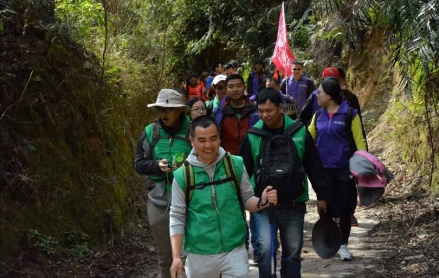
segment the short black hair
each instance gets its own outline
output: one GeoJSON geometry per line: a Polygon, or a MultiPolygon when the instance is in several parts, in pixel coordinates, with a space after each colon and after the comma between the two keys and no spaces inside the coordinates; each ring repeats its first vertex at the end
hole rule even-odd
{"type": "Polygon", "coordinates": [[[295,61],[294,60],[292,64],[295,65],[302,65],[300,66],[304,67],[304,63],[300,61],[296,60],[295,61]]]}
{"type": "Polygon", "coordinates": [[[337,79],[331,78],[329,78],[322,81],[321,85],[325,93],[331,97],[337,104],[341,104],[343,100],[343,97],[341,92],[341,88],[339,83],[337,79]]]}
{"type": "Polygon", "coordinates": [[[266,103],[268,99],[269,100],[276,106],[278,107],[283,101],[281,95],[279,91],[273,88],[265,88],[258,93],[256,102],[257,102],[258,106],[260,104],[266,103]]]}
{"type": "Polygon", "coordinates": [[[260,64],[264,66],[265,66],[264,60],[261,58],[256,58],[254,61],[254,65],[260,64]]]}
{"type": "Polygon", "coordinates": [[[267,77],[266,80],[266,82],[273,82],[278,85],[281,85],[281,81],[280,80],[273,77],[267,77]]]}
{"type": "Polygon", "coordinates": [[[198,117],[193,120],[192,121],[190,125],[189,136],[193,138],[195,137],[195,131],[196,127],[207,128],[212,125],[214,125],[219,133],[219,128],[214,118],[210,116],[206,115],[203,115],[198,117]]]}
{"type": "Polygon", "coordinates": [[[224,66],[224,68],[225,70],[233,68],[233,65],[229,63],[226,63],[224,66]]]}
{"type": "Polygon", "coordinates": [[[228,83],[231,80],[237,79],[241,80],[244,85],[245,85],[245,84],[244,80],[242,76],[238,74],[232,74],[228,76],[227,75],[226,82],[226,87],[228,83]]]}
{"type": "Polygon", "coordinates": [[[234,69],[238,68],[238,62],[235,60],[230,60],[226,63],[229,64],[234,68],[236,68],[234,69]]]}
{"type": "Polygon", "coordinates": [[[212,71],[214,72],[217,66],[218,68],[218,65],[222,65],[222,63],[217,61],[213,63],[212,66],[212,71]]]}

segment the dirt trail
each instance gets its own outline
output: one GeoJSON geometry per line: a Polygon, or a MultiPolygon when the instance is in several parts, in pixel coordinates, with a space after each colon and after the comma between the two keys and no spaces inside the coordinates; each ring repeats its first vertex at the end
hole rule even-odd
{"type": "MultiPolygon", "coordinates": [[[[374,209],[369,209],[357,208],[355,215],[359,224],[357,227],[352,227],[349,243],[349,249],[353,256],[352,261],[341,261],[337,255],[331,259],[322,259],[317,255],[312,247],[311,236],[313,224],[318,220],[318,215],[316,209],[316,197],[314,191],[310,187],[310,199],[307,206],[307,212],[305,216],[304,245],[302,252],[302,278],[321,277],[359,277],[359,275],[368,272],[368,265],[371,265],[372,259],[380,255],[381,250],[374,248],[378,245],[370,244],[373,238],[369,233],[379,222],[375,216],[374,209]]],[[[250,259],[250,278],[258,277],[258,270],[257,266],[251,264],[254,260],[250,259]]],[[[277,277],[280,277],[280,250],[278,254],[277,271],[277,277]]]]}

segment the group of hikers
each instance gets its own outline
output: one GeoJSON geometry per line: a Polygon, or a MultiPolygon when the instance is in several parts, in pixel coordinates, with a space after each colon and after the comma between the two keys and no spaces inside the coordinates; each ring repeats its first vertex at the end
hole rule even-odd
{"type": "Polygon", "coordinates": [[[303,243],[304,219],[308,198],[308,179],[317,196],[317,210],[319,215],[331,218],[339,224],[341,244],[338,254],[343,261],[353,259],[348,246],[354,212],[357,205],[357,193],[356,182],[349,170],[349,159],[356,150],[368,150],[357,97],[345,86],[345,73],[342,68],[328,67],[323,70],[321,83],[316,89],[313,81],[304,75],[304,64],[299,61],[292,62],[293,76],[283,79],[277,71],[267,75],[262,60],[256,61],[247,81],[237,72],[237,65],[234,60],[223,65],[215,62],[203,89],[197,91],[189,89],[199,82],[198,76],[192,75],[181,89],[161,89],[155,102],[147,105],[158,112],[159,120],[146,126],[138,142],[134,170],[147,177],[148,196],[147,211],[149,223],[157,245],[161,277],[249,277],[248,248],[252,244],[254,261],[258,264],[259,277],[275,277],[277,248],[282,247],[280,275],[284,277],[301,277],[301,254],[303,243]],[[247,227],[245,209],[250,213],[249,227],[247,227]],[[182,253],[186,256],[183,264],[182,253]]]}

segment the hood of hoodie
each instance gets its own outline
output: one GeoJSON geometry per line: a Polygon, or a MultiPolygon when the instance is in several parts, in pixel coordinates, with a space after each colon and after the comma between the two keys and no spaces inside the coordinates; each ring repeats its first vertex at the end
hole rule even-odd
{"type": "Polygon", "coordinates": [[[194,166],[203,167],[211,178],[214,175],[216,166],[218,162],[222,160],[222,159],[226,153],[226,152],[221,146],[219,149],[218,155],[216,159],[213,163],[209,164],[204,163],[199,161],[198,158],[195,148],[193,148],[189,155],[187,159],[189,163],[193,165],[194,166]]]}

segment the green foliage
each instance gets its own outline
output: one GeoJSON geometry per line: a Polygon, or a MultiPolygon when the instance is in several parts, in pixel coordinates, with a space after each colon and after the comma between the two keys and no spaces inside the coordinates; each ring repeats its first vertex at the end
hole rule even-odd
{"type": "Polygon", "coordinates": [[[58,241],[53,238],[54,237],[44,235],[39,232],[37,231],[39,230],[30,229],[27,238],[30,245],[37,247],[43,251],[45,253],[50,256],[56,253],[59,245],[58,241]]]}
{"type": "Polygon", "coordinates": [[[91,48],[95,44],[97,39],[99,41],[103,39],[104,10],[102,4],[93,0],[56,0],[56,6],[55,10],[57,18],[61,20],[65,24],[70,24],[73,28],[68,28],[72,33],[71,35],[77,40],[91,48]]]}

